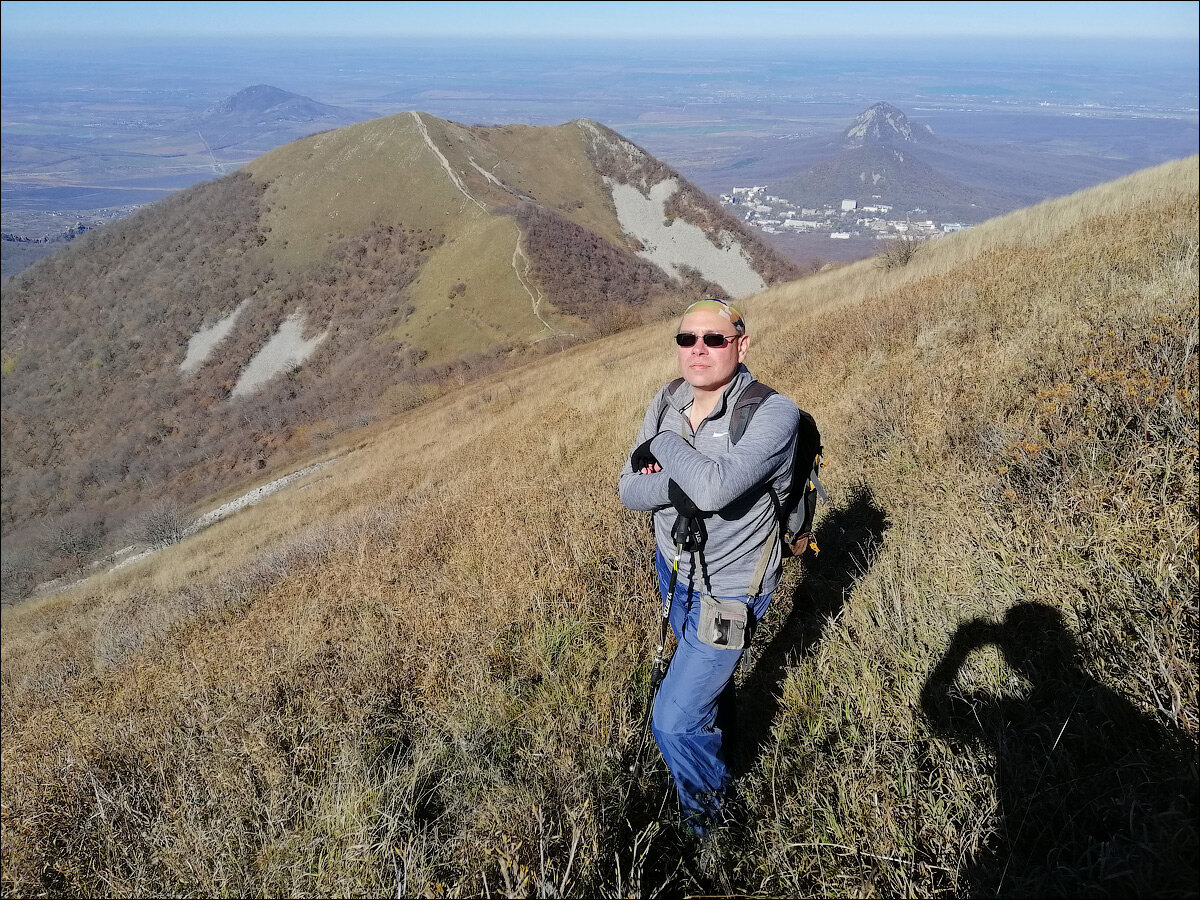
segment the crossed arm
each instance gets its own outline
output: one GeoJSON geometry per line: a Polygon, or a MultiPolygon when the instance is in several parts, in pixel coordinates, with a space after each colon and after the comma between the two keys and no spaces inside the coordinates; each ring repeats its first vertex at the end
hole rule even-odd
{"type": "Polygon", "coordinates": [[[635,445],[639,447],[649,440],[649,449],[660,467],[658,471],[634,470],[627,460],[620,477],[619,491],[623,504],[634,510],[656,510],[671,505],[669,482],[674,481],[702,513],[719,511],[769,479],[790,459],[799,419],[797,408],[785,398],[775,395],[764,402],[737,445],[717,458],[710,458],[694,448],[680,435],[670,431],[657,432],[657,397],[648,410],[635,445]]]}

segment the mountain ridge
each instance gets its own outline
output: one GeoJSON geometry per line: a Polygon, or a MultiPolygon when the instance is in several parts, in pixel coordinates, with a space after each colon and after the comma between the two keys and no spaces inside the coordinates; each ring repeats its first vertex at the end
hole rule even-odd
{"type": "Polygon", "coordinates": [[[298,138],[306,132],[342,127],[360,120],[359,114],[266,84],[259,84],[244,88],[206,110],[196,119],[196,128],[210,154],[214,151],[261,153],[263,145],[275,146],[298,138]]]}
{"type": "Polygon", "coordinates": [[[294,122],[305,123],[323,119],[337,120],[344,119],[353,115],[350,111],[269,85],[260,84],[246,87],[210,108],[201,117],[201,121],[206,123],[221,119],[227,124],[251,125],[284,122],[294,122]]]}
{"type": "Polygon", "coordinates": [[[755,290],[796,273],[792,265],[664,164],[601,124],[584,120],[550,128],[465,126],[414,111],[316,134],[265,153],[236,174],[190,189],[81,239],[3,285],[5,471],[3,501],[5,537],[33,535],[35,520],[89,517],[99,533],[112,532],[140,498],[163,492],[189,503],[217,483],[232,483],[327,442],[344,428],[423,401],[451,384],[656,316],[688,296],[755,290]]]}
{"type": "Polygon", "coordinates": [[[1123,174],[1119,161],[1024,151],[1013,146],[979,144],[940,137],[927,125],[913,123],[901,109],[881,100],[860,113],[849,126],[837,134],[799,141],[790,154],[800,161],[800,172],[768,180],[770,192],[803,206],[836,205],[849,198],[863,205],[889,204],[900,212],[920,209],[927,216],[975,224],[986,219],[1078,190],[1123,174]]]}

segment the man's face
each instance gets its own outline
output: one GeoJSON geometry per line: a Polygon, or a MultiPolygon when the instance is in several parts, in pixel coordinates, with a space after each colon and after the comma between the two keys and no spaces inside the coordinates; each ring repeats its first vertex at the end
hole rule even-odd
{"type": "Polygon", "coordinates": [[[749,341],[747,334],[739,336],[730,322],[718,313],[709,311],[697,311],[684,317],[678,329],[679,333],[691,333],[697,335],[697,341],[690,347],[677,347],[679,370],[684,379],[699,390],[716,390],[731,381],[740,363],[744,361],[749,341]],[[723,347],[708,347],[703,340],[703,334],[721,334],[731,339],[723,347]]]}

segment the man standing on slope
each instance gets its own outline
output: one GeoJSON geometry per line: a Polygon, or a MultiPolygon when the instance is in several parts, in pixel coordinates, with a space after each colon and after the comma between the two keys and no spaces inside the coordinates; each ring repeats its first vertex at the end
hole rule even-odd
{"type": "Polygon", "coordinates": [[[760,405],[736,445],[730,440],[731,414],[740,395],[755,380],[744,364],[750,340],[742,314],[726,301],[706,299],[687,307],[674,338],[681,378],[661,388],[649,406],[629,461],[620,474],[619,495],[629,509],[653,511],[658,581],[678,647],[653,704],[653,733],[678,790],[685,824],[702,834],[717,818],[729,777],[717,719],[719,706],[754,627],[765,613],[778,582],[782,556],[775,499],[787,491],[799,419],[797,406],[781,394],[770,394],[760,405]],[[672,528],[678,516],[701,519],[706,537],[701,550],[682,557],[672,597],[669,560],[677,554],[672,528]]]}

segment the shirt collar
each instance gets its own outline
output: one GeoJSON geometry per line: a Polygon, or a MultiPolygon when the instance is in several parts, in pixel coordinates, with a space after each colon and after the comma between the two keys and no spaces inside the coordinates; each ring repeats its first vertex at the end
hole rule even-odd
{"type": "MultiPolygon", "coordinates": [[[[754,379],[745,364],[740,363],[733,377],[723,392],[709,419],[718,419],[725,415],[731,397],[736,398],[754,379]]],[[[683,385],[672,395],[668,395],[668,401],[676,410],[683,412],[689,409],[694,400],[694,387],[685,381],[683,385]]]]}

